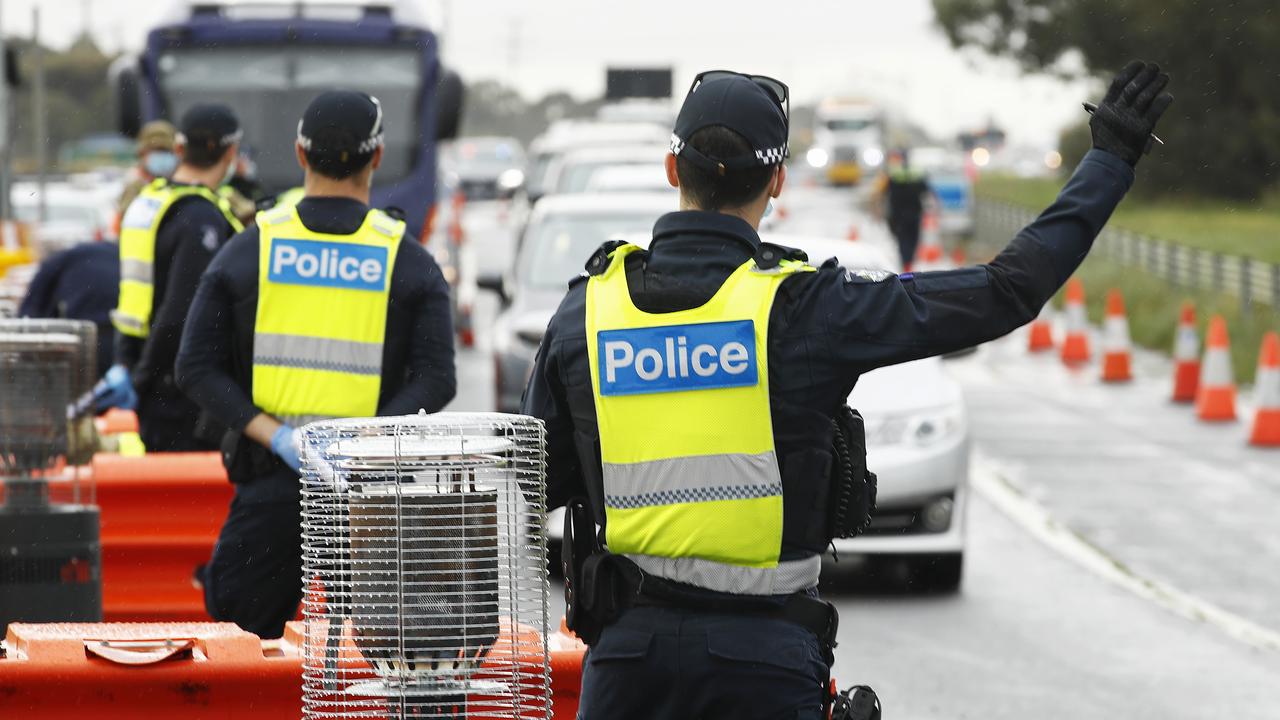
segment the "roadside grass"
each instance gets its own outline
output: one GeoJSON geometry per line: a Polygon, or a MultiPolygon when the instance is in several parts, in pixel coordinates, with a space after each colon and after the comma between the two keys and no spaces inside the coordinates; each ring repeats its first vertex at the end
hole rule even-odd
{"type": "MultiPolygon", "coordinates": [[[[1211,292],[1172,287],[1167,281],[1131,267],[1118,265],[1100,256],[1090,256],[1075,274],[1085,285],[1088,316],[1091,322],[1100,326],[1104,320],[1106,292],[1114,287],[1123,292],[1131,335],[1134,343],[1171,354],[1181,307],[1185,300],[1194,301],[1202,346],[1209,319],[1214,314],[1222,314],[1228,324],[1234,377],[1238,383],[1253,383],[1262,337],[1267,330],[1280,330],[1280,311],[1263,304],[1255,304],[1248,316],[1243,315],[1239,299],[1211,292]]],[[[1055,306],[1062,307],[1063,295],[1061,291],[1054,300],[1055,306]]]]}
{"type": "MultiPolygon", "coordinates": [[[[1125,199],[1113,216],[1110,224],[1158,238],[1202,249],[1249,257],[1272,263],[1280,263],[1280,192],[1275,192],[1256,203],[1244,203],[1198,198],[1175,198],[1149,199],[1131,195],[1125,199]]],[[[1053,201],[1065,180],[1057,178],[1021,178],[1007,175],[989,174],[981,177],[975,189],[977,197],[1006,202],[1039,211],[1053,201]]]]}

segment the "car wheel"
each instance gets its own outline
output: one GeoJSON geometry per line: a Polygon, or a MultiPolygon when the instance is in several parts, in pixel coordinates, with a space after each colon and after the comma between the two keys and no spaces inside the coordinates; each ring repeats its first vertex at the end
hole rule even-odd
{"type": "Polygon", "coordinates": [[[963,553],[942,553],[944,554],[923,555],[910,558],[908,562],[912,587],[926,592],[941,593],[953,593],[958,591],[962,579],[963,561],[963,553]]]}

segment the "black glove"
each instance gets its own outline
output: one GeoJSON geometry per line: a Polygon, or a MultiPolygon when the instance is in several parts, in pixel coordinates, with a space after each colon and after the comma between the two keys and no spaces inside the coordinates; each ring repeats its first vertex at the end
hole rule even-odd
{"type": "Polygon", "coordinates": [[[1151,148],[1154,126],[1173,101],[1172,95],[1163,91],[1169,81],[1169,75],[1160,72],[1159,65],[1135,60],[1130,62],[1113,80],[1104,98],[1090,120],[1093,147],[1118,156],[1133,166],[1151,148]]]}

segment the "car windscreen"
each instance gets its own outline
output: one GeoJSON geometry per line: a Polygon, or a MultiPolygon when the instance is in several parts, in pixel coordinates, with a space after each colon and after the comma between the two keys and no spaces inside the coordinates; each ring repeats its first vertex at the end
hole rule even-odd
{"type": "Polygon", "coordinates": [[[583,271],[587,259],[601,244],[614,237],[649,233],[661,213],[608,214],[549,217],[531,227],[521,250],[519,283],[527,287],[546,289],[564,288],[567,282],[583,271]]]}
{"type": "Polygon", "coordinates": [[[645,165],[659,166],[652,160],[638,160],[628,161],[615,159],[613,160],[583,161],[566,164],[559,175],[555,191],[561,194],[575,194],[587,191],[592,177],[604,168],[624,166],[645,165]]]}
{"type": "Polygon", "coordinates": [[[867,118],[840,118],[827,120],[826,125],[827,129],[833,131],[857,131],[866,129],[870,127],[874,124],[874,120],[867,118]]]}
{"type": "Polygon", "coordinates": [[[419,114],[422,73],[421,53],[409,47],[347,47],[336,45],[322,48],[305,46],[277,47],[231,46],[169,50],[159,55],[160,84],[170,118],[176,121],[196,102],[221,102],[233,108],[244,130],[243,148],[256,162],[260,179],[269,189],[277,191],[301,184],[302,176],[294,154],[297,124],[305,108],[319,92],[336,88],[357,89],[378,97],[384,112],[385,152],[375,179],[380,184],[401,179],[412,171],[420,147],[419,114]]]}

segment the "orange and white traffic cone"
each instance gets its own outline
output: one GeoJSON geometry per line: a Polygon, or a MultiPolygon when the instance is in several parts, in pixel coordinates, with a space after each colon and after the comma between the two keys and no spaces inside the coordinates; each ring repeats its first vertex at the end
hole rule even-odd
{"type": "Polygon", "coordinates": [[[846,237],[847,240],[852,241],[858,241],[860,237],[859,226],[856,224],[851,225],[846,237]]]}
{"type": "Polygon", "coordinates": [[[921,222],[921,239],[917,251],[913,267],[929,269],[928,267],[939,263],[943,260],[944,252],[941,242],[937,212],[927,212],[921,222]]]}
{"type": "Polygon", "coordinates": [[[1029,327],[1028,351],[1035,353],[1053,349],[1054,345],[1051,322],[1046,316],[1046,312],[1043,308],[1040,314],[1032,322],[1029,327]]]}
{"type": "Polygon", "coordinates": [[[1172,401],[1186,403],[1195,402],[1201,369],[1199,357],[1200,347],[1199,337],[1196,328],[1196,314],[1194,305],[1187,301],[1183,306],[1175,338],[1173,354],[1175,362],[1172,401]]]}
{"type": "Polygon", "coordinates": [[[1255,383],[1256,412],[1249,442],[1254,445],[1270,447],[1280,447],[1280,335],[1273,331],[1264,336],[1255,383]]]}
{"type": "Polygon", "coordinates": [[[1211,421],[1224,421],[1236,419],[1236,391],[1232,374],[1229,340],[1225,320],[1219,315],[1214,315],[1210,322],[1196,401],[1197,416],[1202,420],[1211,421]]]}
{"type": "Polygon", "coordinates": [[[1131,363],[1131,347],[1129,329],[1122,295],[1118,289],[1112,289],[1108,292],[1103,332],[1103,363],[1101,379],[1105,382],[1123,382],[1132,380],[1131,363]]]}
{"type": "Polygon", "coordinates": [[[1085,309],[1085,293],[1083,284],[1078,278],[1071,278],[1066,287],[1066,310],[1067,332],[1060,353],[1061,360],[1068,365],[1077,365],[1087,362],[1092,356],[1087,331],[1087,321],[1085,309]]]}

